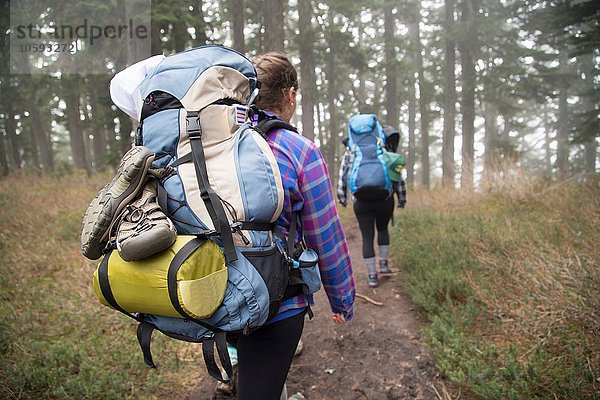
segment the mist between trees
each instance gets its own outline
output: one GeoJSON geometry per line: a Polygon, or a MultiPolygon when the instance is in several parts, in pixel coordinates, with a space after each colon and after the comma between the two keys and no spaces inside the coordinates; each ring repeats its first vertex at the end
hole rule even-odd
{"type": "MultiPolygon", "coordinates": [[[[301,100],[293,123],[320,146],[333,176],[336,172],[349,117],[357,113],[376,113],[382,122],[401,129],[401,145],[398,152],[407,156],[407,183],[426,187],[457,186],[468,189],[515,168],[559,179],[583,172],[597,172],[598,154],[600,81],[599,71],[600,13],[597,1],[475,0],[381,0],[365,1],[333,0],[322,2],[307,0],[243,0],[199,1],[168,0],[151,2],[151,54],[168,54],[204,44],[225,44],[251,57],[266,51],[281,50],[291,56],[299,71],[301,100]]],[[[0,175],[5,176],[23,169],[61,174],[77,168],[91,174],[114,166],[131,143],[135,123],[111,103],[108,88],[112,75],[142,58],[134,45],[114,46],[93,75],[61,74],[60,56],[52,66],[52,73],[36,74],[41,64],[38,53],[28,53],[20,75],[9,73],[9,41],[15,30],[10,28],[10,2],[3,1],[0,14],[0,60],[0,175]]],[[[65,2],[46,1],[40,9],[30,11],[33,25],[49,27],[65,2]]],[[[84,4],[90,14],[96,17],[118,12],[119,2],[89,1],[84,4]]],[[[92,52],[84,39],[73,38],[79,60],[85,59],[92,52]]],[[[124,6],[125,18],[135,18],[137,11],[124,6]]]]}

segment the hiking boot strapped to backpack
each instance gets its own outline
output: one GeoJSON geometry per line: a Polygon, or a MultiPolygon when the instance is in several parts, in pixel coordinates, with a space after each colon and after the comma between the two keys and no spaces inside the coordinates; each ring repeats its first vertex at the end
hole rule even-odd
{"type": "Polygon", "coordinates": [[[101,190],[96,195],[85,212],[81,227],[80,242],[83,255],[90,259],[95,260],[101,257],[109,241],[110,231],[123,209],[136,197],[143,186],[146,178],[146,174],[155,157],[154,153],[148,148],[141,146],[135,146],[126,152],[122,159],[115,177],[101,190]]]}

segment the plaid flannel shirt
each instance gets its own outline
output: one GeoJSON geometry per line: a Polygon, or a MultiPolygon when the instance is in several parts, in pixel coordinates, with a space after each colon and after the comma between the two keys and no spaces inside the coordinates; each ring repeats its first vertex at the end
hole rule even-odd
{"type": "MultiPolygon", "coordinates": [[[[314,143],[297,133],[283,129],[274,129],[268,135],[268,143],[277,160],[282,178],[285,197],[283,210],[276,222],[288,236],[291,219],[295,212],[300,212],[297,237],[303,234],[307,246],[317,252],[322,285],[328,297],[332,312],[343,314],[346,320],[353,318],[353,309],[355,294],[355,284],[347,242],[338,215],[327,168],[322,155],[314,143]]],[[[314,302],[312,296],[302,294],[283,301],[279,312],[305,307],[314,302]]]]}
{"type": "Polygon", "coordinates": [[[403,178],[400,175],[400,179],[399,182],[392,182],[393,184],[393,189],[397,196],[398,200],[398,207],[400,208],[404,208],[406,204],[407,200],[407,193],[406,184],[403,178]]]}
{"type": "Polygon", "coordinates": [[[337,188],[337,195],[339,203],[345,207],[348,203],[347,192],[348,174],[350,166],[350,160],[351,156],[350,151],[347,147],[346,149],[339,169],[339,174],[337,188]]]}

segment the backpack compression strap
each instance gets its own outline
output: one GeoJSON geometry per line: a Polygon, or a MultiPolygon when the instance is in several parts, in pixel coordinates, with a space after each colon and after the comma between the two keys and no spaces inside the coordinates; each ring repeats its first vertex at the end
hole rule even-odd
{"type": "MultiPolygon", "coordinates": [[[[208,372],[214,378],[225,383],[229,382],[233,374],[233,368],[227,350],[226,333],[218,328],[190,316],[180,307],[177,297],[177,288],[176,279],[177,273],[183,262],[192,253],[202,245],[206,239],[195,238],[185,245],[171,262],[168,273],[168,288],[169,296],[173,306],[181,315],[213,332],[213,336],[202,340],[203,353],[208,372]],[[222,365],[226,375],[224,376],[214,360],[214,348],[215,344],[222,365]]],[[[159,330],[152,324],[146,321],[138,315],[128,312],[119,305],[114,296],[111,288],[108,273],[110,253],[103,258],[98,269],[98,278],[101,291],[106,301],[116,310],[139,322],[137,330],[137,338],[146,364],[152,368],[156,368],[150,348],[152,334],[155,329],[159,330]]],[[[161,331],[165,335],[174,337],[173,333],[161,331]]]]}
{"type": "Polygon", "coordinates": [[[200,124],[199,115],[199,111],[187,111],[187,132],[190,140],[190,144],[201,196],[206,206],[208,212],[213,222],[213,226],[219,233],[223,242],[224,254],[226,262],[235,261],[237,260],[231,229],[220,198],[210,186],[202,141],[202,128],[200,124]]]}
{"type": "MultiPolygon", "coordinates": [[[[224,383],[229,383],[233,375],[233,367],[227,349],[226,332],[222,331],[212,333],[214,335],[200,340],[202,344],[202,352],[207,370],[212,377],[224,383]],[[215,360],[214,349],[215,345],[225,374],[222,373],[215,360]]],[[[157,329],[153,324],[143,321],[141,321],[137,329],[137,338],[143,353],[145,363],[153,368],[157,368],[152,359],[150,348],[151,337],[154,330],[157,329]]],[[[165,332],[161,331],[164,335],[183,340],[190,341],[189,338],[180,336],[171,332],[165,332]]],[[[196,319],[192,321],[198,322],[196,319]]]]}

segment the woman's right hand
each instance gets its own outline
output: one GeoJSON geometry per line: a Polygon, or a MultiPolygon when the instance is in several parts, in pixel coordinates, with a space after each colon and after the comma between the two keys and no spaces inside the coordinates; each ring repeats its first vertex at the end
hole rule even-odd
{"type": "Polygon", "coordinates": [[[337,314],[333,314],[332,319],[334,323],[340,325],[345,323],[346,322],[345,318],[342,314],[336,313],[337,314]]]}

